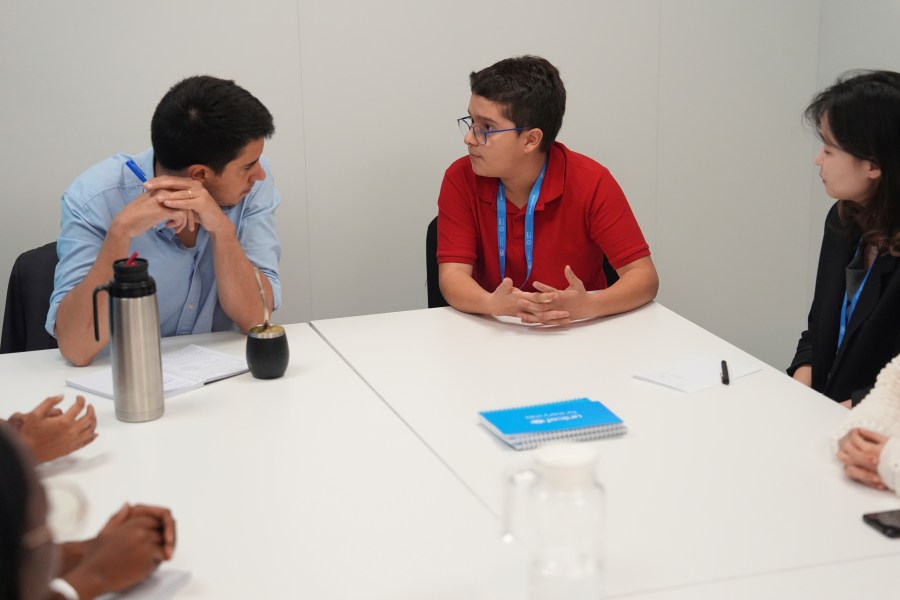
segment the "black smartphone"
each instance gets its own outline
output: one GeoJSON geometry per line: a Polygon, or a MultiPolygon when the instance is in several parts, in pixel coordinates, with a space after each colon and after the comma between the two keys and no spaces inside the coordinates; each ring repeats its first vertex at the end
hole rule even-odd
{"type": "Polygon", "coordinates": [[[863,519],[866,523],[873,527],[887,537],[895,538],[900,537],[900,510],[892,510],[883,512],[863,514],[863,519]]]}

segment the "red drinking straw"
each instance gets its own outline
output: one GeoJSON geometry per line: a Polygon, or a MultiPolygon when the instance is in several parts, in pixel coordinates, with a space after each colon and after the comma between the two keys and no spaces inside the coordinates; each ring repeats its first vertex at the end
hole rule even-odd
{"type": "Polygon", "coordinates": [[[135,251],[126,261],[124,265],[124,266],[129,267],[133,266],[135,263],[135,261],[138,256],[138,252],[135,251]]]}

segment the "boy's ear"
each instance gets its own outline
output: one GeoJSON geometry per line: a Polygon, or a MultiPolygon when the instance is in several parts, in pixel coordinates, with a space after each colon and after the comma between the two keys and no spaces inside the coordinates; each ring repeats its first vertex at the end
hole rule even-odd
{"type": "Polygon", "coordinates": [[[528,129],[524,134],[525,142],[524,148],[526,153],[528,153],[540,150],[542,139],[543,141],[543,133],[541,129],[537,128],[528,129]]]}

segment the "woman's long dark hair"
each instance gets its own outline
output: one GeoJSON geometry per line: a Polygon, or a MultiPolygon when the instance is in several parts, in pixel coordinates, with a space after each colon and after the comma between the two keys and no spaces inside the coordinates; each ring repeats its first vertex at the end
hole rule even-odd
{"type": "Polygon", "coordinates": [[[27,520],[28,490],[28,483],[20,452],[16,448],[11,440],[11,434],[5,425],[0,425],[0,600],[18,600],[21,596],[19,579],[23,553],[22,543],[27,520]]]}
{"type": "Polygon", "coordinates": [[[839,202],[839,209],[843,222],[855,233],[861,235],[866,242],[876,247],[879,253],[900,256],[900,74],[889,71],[867,71],[845,74],[834,85],[819,93],[805,111],[805,119],[821,133],[822,121],[826,120],[835,143],[844,151],[857,158],[871,162],[882,171],[872,195],[865,203],[839,202]]]}

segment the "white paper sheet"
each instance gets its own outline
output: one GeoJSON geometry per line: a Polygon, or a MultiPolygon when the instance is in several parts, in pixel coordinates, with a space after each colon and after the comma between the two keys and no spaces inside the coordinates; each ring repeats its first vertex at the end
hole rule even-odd
{"type": "Polygon", "coordinates": [[[161,569],[156,571],[141,582],[132,587],[117,593],[100,596],[97,600],[168,600],[174,597],[177,592],[187,584],[191,576],[191,572],[171,569],[161,569]]]}
{"type": "Polygon", "coordinates": [[[731,385],[740,378],[762,369],[760,362],[714,356],[705,354],[694,354],[665,365],[634,373],[634,378],[672,388],[689,393],[693,393],[717,385],[722,385],[721,376],[721,361],[726,359],[731,385]]]}

